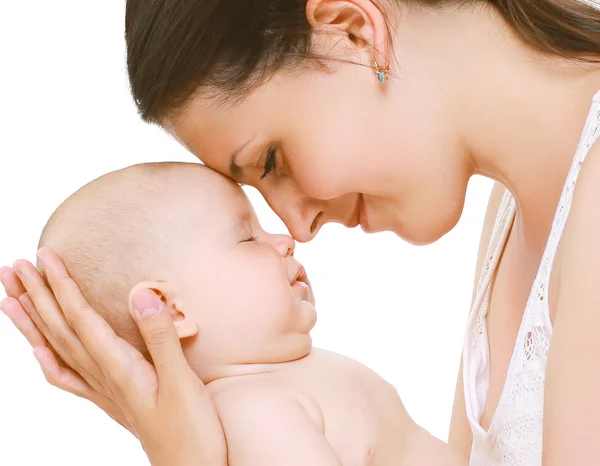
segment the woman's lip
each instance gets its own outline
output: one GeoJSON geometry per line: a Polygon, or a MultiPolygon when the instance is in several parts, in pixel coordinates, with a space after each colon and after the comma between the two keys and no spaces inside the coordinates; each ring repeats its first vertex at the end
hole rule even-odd
{"type": "Polygon", "coordinates": [[[360,224],[363,231],[368,232],[369,230],[369,224],[368,219],[365,202],[364,195],[361,195],[360,201],[360,209],[359,207],[360,214],[359,219],[360,217],[360,224]]]}

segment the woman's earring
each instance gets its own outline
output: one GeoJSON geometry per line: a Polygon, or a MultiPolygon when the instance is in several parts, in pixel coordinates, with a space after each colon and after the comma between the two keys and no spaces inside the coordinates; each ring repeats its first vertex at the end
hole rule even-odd
{"type": "Polygon", "coordinates": [[[375,67],[377,78],[379,82],[379,83],[384,84],[386,83],[388,79],[388,75],[390,70],[389,65],[384,67],[379,66],[375,60],[373,60],[375,67]]]}

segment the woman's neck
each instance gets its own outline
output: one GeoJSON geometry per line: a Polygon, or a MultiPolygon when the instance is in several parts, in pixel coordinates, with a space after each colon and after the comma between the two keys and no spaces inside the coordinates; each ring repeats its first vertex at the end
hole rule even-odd
{"type": "Polygon", "coordinates": [[[475,25],[473,34],[482,33],[478,38],[472,37],[468,52],[470,59],[462,70],[462,89],[464,98],[461,104],[461,114],[467,151],[470,155],[474,172],[501,182],[510,190],[516,199],[518,210],[519,235],[528,248],[541,248],[545,245],[558,201],[569,169],[576,151],[594,95],[600,90],[600,65],[567,62],[562,59],[545,56],[526,47],[516,38],[504,23],[488,14],[485,19],[488,23],[475,25]]]}

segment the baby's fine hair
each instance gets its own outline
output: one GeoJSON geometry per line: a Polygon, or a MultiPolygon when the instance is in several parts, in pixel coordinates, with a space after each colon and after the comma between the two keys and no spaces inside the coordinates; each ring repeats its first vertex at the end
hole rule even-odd
{"type": "Polygon", "coordinates": [[[167,191],[173,180],[170,175],[180,165],[173,163],[153,163],[136,165],[104,175],[88,183],[68,198],[54,211],[43,230],[38,247],[48,247],[54,250],[66,265],[68,271],[91,306],[106,319],[116,333],[146,354],[146,349],[138,329],[128,311],[130,290],[137,284],[143,281],[160,279],[171,266],[173,229],[177,224],[169,219],[170,211],[167,201],[167,191]]]}

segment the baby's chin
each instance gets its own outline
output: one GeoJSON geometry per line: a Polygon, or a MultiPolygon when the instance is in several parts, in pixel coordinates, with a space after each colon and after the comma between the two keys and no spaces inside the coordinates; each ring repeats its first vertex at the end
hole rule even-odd
{"type": "Polygon", "coordinates": [[[309,355],[312,349],[312,338],[309,333],[295,334],[288,342],[285,357],[282,357],[282,362],[289,362],[296,361],[305,357],[309,355]]]}

